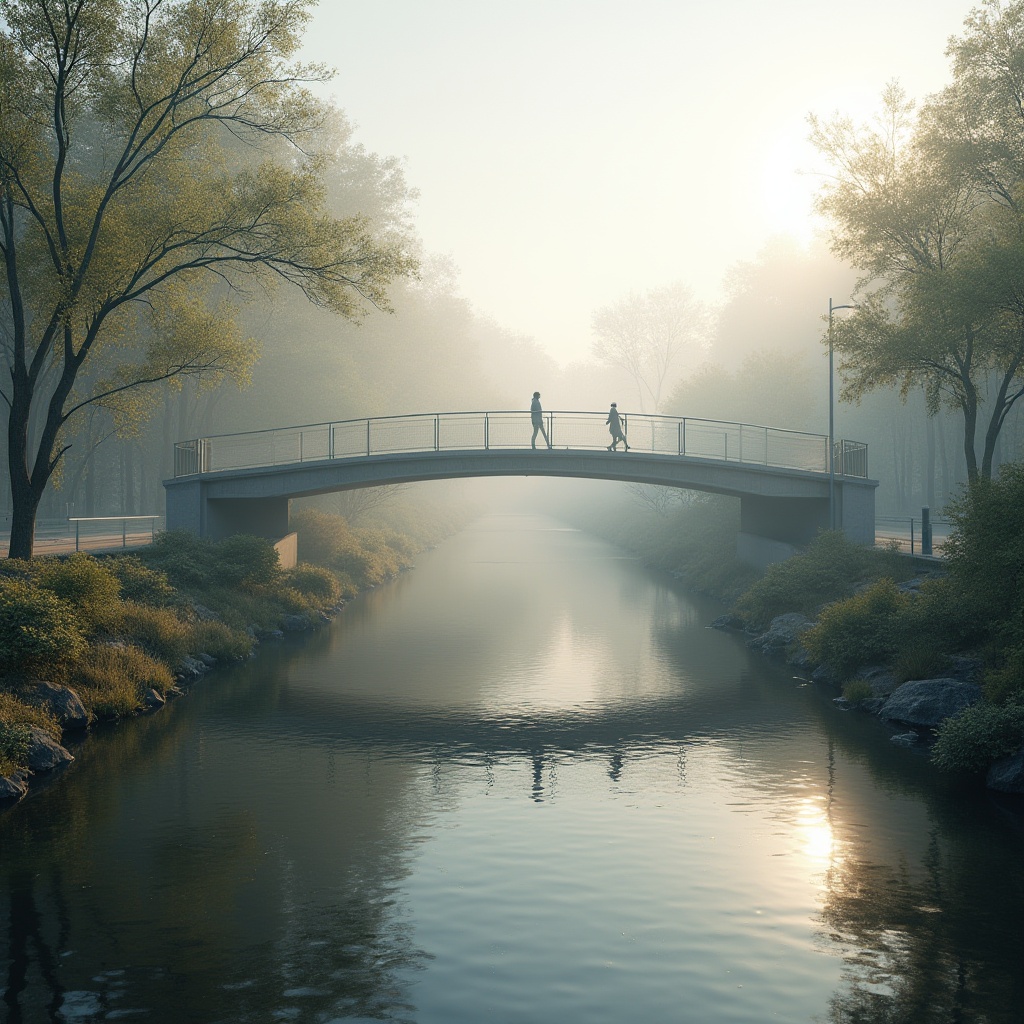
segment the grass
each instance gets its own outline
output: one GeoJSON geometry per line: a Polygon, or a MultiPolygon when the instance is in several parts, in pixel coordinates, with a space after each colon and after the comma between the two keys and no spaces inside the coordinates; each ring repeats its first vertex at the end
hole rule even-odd
{"type": "Polygon", "coordinates": [[[143,697],[146,690],[152,688],[164,696],[174,687],[175,679],[168,667],[135,646],[97,646],[76,667],[72,683],[74,689],[96,716],[104,718],[129,716],[136,713],[144,706],[143,697]]]}

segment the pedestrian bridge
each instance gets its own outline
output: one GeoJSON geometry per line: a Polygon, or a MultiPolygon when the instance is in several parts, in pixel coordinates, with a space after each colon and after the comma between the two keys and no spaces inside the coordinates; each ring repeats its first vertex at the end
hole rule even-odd
{"type": "Polygon", "coordinates": [[[439,479],[497,476],[540,476],[601,479],[715,492],[741,499],[740,557],[762,564],[785,557],[832,523],[857,543],[874,543],[874,493],[878,483],[868,478],[866,445],[840,439],[833,444],[831,466],[828,436],[764,426],[690,418],[632,414],[621,417],[630,450],[609,451],[605,412],[544,412],[550,446],[531,447],[532,428],[529,411],[439,413],[359,419],[199,438],[174,445],[174,478],[165,481],[167,528],[187,530],[216,539],[236,533],[251,533],[276,539],[288,533],[288,499],[356,488],[439,479]]]}

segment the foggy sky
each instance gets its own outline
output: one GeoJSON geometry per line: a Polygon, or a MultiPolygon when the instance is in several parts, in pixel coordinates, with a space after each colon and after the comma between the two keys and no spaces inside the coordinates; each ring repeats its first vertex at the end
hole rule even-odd
{"type": "Polygon", "coordinates": [[[868,116],[888,79],[898,78],[910,96],[921,99],[949,81],[946,41],[959,33],[972,4],[963,0],[860,0],[852,4],[806,0],[722,0],[634,0],[629,4],[599,0],[376,0],[370,5],[323,0],[307,38],[304,56],[338,68],[331,92],[357,126],[356,139],[373,152],[404,157],[408,182],[421,191],[416,222],[428,252],[450,254],[461,271],[462,291],[479,312],[534,338],[555,357],[565,361],[589,353],[593,310],[630,292],[682,280],[707,299],[717,299],[724,271],[737,261],[752,258],[768,236],[785,230],[805,239],[813,230],[809,210],[815,160],[805,141],[807,113],[868,116]]]}

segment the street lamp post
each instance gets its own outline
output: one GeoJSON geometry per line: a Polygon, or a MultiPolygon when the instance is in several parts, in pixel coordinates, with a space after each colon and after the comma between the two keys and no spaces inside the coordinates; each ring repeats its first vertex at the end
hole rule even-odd
{"type": "Polygon", "coordinates": [[[828,433],[829,455],[828,461],[829,467],[829,514],[830,530],[836,530],[835,503],[835,477],[834,456],[835,452],[834,423],[834,385],[833,362],[833,313],[837,310],[859,308],[854,304],[833,305],[833,301],[830,296],[829,303],[828,338],[829,370],[829,422],[828,433]]]}

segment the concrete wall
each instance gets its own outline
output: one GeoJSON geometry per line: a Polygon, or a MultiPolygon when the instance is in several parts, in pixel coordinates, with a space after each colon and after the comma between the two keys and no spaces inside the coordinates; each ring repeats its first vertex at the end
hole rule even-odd
{"type": "Polygon", "coordinates": [[[280,566],[285,569],[293,568],[298,564],[297,551],[297,534],[293,532],[282,538],[273,545],[278,554],[280,566]]]}
{"type": "Polygon", "coordinates": [[[205,535],[216,541],[237,534],[249,534],[274,540],[282,537],[288,533],[288,499],[284,497],[236,499],[206,499],[205,535]]]}
{"type": "Polygon", "coordinates": [[[827,497],[806,499],[767,497],[760,495],[741,496],[741,532],[799,546],[810,543],[820,530],[829,528],[829,509],[827,497]]]}
{"type": "Polygon", "coordinates": [[[784,561],[799,553],[799,547],[784,542],[741,532],[737,535],[736,550],[736,556],[738,560],[763,570],[770,564],[784,561]]]}

